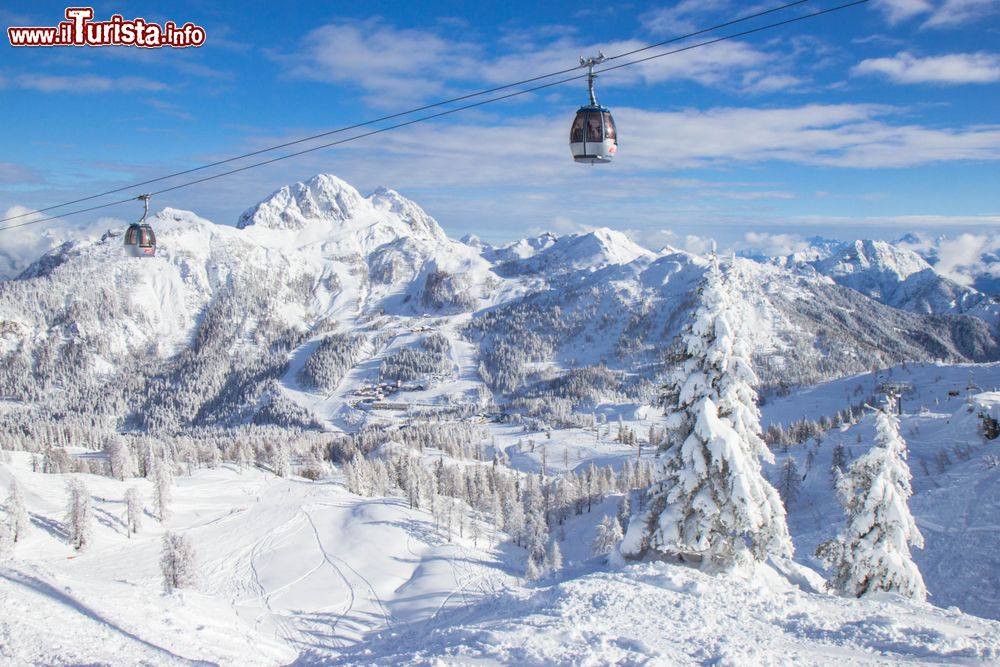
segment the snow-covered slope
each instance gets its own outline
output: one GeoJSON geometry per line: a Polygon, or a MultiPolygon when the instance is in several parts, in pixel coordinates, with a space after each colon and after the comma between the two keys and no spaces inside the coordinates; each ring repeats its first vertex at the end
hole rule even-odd
{"type": "Polygon", "coordinates": [[[995,640],[1000,624],[887,596],[863,601],[838,599],[815,592],[801,568],[784,564],[785,574],[768,566],[760,569],[760,581],[708,576],[686,568],[659,563],[630,565],[621,570],[578,571],[451,614],[453,625],[391,639],[383,638],[347,653],[333,664],[356,664],[369,660],[381,665],[480,664],[559,665],[655,664],[660,665],[870,665],[962,662],[986,665],[1000,658],[995,640]]]}
{"type": "Polygon", "coordinates": [[[90,475],[78,476],[89,487],[97,518],[92,547],[77,553],[62,540],[61,527],[64,476],[29,473],[25,454],[10,466],[0,465],[0,488],[6,489],[15,476],[24,490],[33,527],[0,564],[0,657],[11,664],[286,664],[298,656],[325,655],[379,633],[422,627],[457,605],[473,603],[507,583],[502,551],[490,549],[485,538],[478,542],[445,540],[426,513],[409,509],[401,499],[363,499],[345,492],[340,485],[278,479],[257,469],[239,473],[231,468],[200,471],[192,477],[180,479],[172,494],[172,516],[163,526],[147,513],[137,534],[126,537],[121,497],[126,485],[136,487],[149,504],[153,486],[145,479],[124,482],[90,475]],[[159,560],[162,534],[168,529],[185,535],[195,547],[196,587],[164,595],[159,560]]]}
{"type": "MultiPolygon", "coordinates": [[[[776,560],[749,573],[714,576],[669,563],[609,564],[587,551],[598,517],[616,512],[617,496],[567,521],[562,530],[566,568],[533,584],[520,581],[522,551],[486,525],[474,541],[470,531],[449,540],[431,511],[409,507],[404,497],[363,498],[344,491],[340,474],[313,483],[300,478],[280,479],[258,468],[241,471],[229,465],[180,477],[173,491],[172,516],[162,525],[147,515],[137,536],[125,536],[121,498],[124,488],[136,486],[149,505],[153,492],[151,482],[78,475],[89,487],[97,518],[92,548],[75,553],[61,537],[64,476],[32,472],[29,454],[15,452],[12,463],[0,464],[0,490],[16,477],[24,490],[33,525],[27,537],[0,566],[0,604],[15,613],[0,615],[0,646],[13,664],[192,664],[432,664],[904,664],[913,662],[987,664],[1000,660],[1000,623],[966,614],[1000,617],[995,515],[998,468],[986,469],[978,460],[990,447],[976,429],[976,420],[960,400],[932,412],[903,416],[916,492],[911,504],[928,546],[915,554],[931,591],[931,603],[913,603],[888,594],[855,601],[826,594],[811,554],[817,542],[834,534],[840,519],[828,472],[832,447],[841,442],[859,456],[871,439],[870,419],[827,435],[817,444],[790,448],[806,473],[801,495],[790,507],[790,525],[797,548],[796,561],[776,560]],[[199,578],[196,590],[162,593],[158,561],[160,538],[167,528],[185,535],[194,545],[199,578]],[[920,462],[932,457],[942,445],[973,448],[973,457],[926,476],[920,462]]],[[[619,464],[636,456],[631,449],[572,428],[543,438],[555,471],[566,461],[581,469],[593,461],[619,464]]],[[[529,454],[522,429],[495,424],[488,441],[508,452],[512,464],[537,476],[543,448],[529,454]]],[[[640,431],[648,415],[638,414],[624,423],[640,431]]],[[[913,372],[913,379],[932,378],[934,366],[913,372]]],[[[840,389],[817,387],[814,392],[842,398],[840,389]]],[[[427,462],[443,459],[441,452],[427,451],[427,462]]]]}
{"type": "MultiPolygon", "coordinates": [[[[1000,535],[996,521],[1000,507],[1000,468],[989,465],[1000,441],[985,439],[976,392],[1000,386],[1000,364],[951,366],[931,365],[908,365],[826,383],[789,396],[768,401],[763,410],[765,422],[788,425],[802,418],[830,417],[887,382],[903,388],[901,432],[908,445],[914,492],[910,505],[926,543],[925,548],[912,552],[930,591],[930,601],[941,607],[957,606],[967,612],[1000,619],[1000,535]]],[[[803,475],[801,495],[789,508],[789,521],[800,560],[819,566],[810,556],[819,542],[832,536],[843,517],[832,487],[831,462],[835,448],[842,448],[848,462],[864,452],[873,440],[873,417],[869,414],[857,424],[828,430],[817,439],[776,452],[779,467],[787,455],[795,458],[803,475]]],[[[984,406],[996,394],[982,393],[984,406]]],[[[771,467],[771,479],[777,479],[778,467],[771,467]]]]}

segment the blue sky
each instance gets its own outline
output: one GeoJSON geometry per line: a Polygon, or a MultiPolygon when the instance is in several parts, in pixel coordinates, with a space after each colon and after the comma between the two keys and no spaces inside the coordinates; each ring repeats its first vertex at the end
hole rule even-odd
{"type": "MultiPolygon", "coordinates": [[[[599,99],[614,111],[621,138],[616,163],[596,168],[572,163],[566,141],[573,112],[587,98],[583,82],[572,83],[161,196],[153,204],[187,209],[220,223],[234,224],[240,212],[282,185],[322,172],[335,173],[367,193],[379,185],[391,186],[422,205],[455,238],[470,232],[499,243],[544,230],[566,233],[601,225],[621,229],[653,248],[667,243],[696,249],[711,237],[726,245],[756,245],[778,250],[794,247],[803,236],[896,238],[909,231],[955,235],[965,231],[996,236],[1000,213],[1000,4],[994,0],[875,0],[841,12],[607,73],[597,80],[599,99]]],[[[456,95],[570,67],[580,55],[621,52],[779,4],[708,0],[668,3],[518,2],[214,3],[94,3],[96,20],[118,13],[155,22],[193,22],[207,29],[206,44],[198,49],[77,48],[15,49],[4,41],[0,63],[0,214],[40,207],[456,95]]],[[[136,215],[138,203],[0,234],[0,250],[34,249],[81,228],[94,230],[136,215]]],[[[56,25],[67,5],[48,2],[8,2],[0,12],[4,26],[56,25]]],[[[814,1],[745,25],[750,27],[840,4],[814,1]]]]}

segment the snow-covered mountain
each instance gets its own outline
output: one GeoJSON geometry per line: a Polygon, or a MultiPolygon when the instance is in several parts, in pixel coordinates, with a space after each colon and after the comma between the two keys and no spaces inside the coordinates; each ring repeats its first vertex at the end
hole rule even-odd
{"type": "Polygon", "coordinates": [[[929,262],[935,269],[961,283],[993,296],[1000,296],[1000,242],[994,230],[987,229],[984,233],[963,233],[956,237],[940,236],[933,237],[923,233],[909,233],[894,242],[896,246],[916,252],[929,262]]]}
{"type": "Polygon", "coordinates": [[[496,262],[500,272],[512,275],[537,274],[554,277],[580,270],[592,271],[612,265],[628,264],[638,259],[655,257],[654,253],[638,245],[621,232],[605,228],[593,231],[561,237],[550,234],[523,240],[492,250],[487,255],[496,262]]]}
{"type": "MultiPolygon", "coordinates": [[[[895,308],[921,313],[936,314],[970,314],[996,326],[1000,320],[1000,302],[995,298],[975,287],[987,284],[966,279],[961,283],[940,272],[938,249],[945,239],[933,241],[914,235],[908,235],[894,243],[875,240],[835,241],[816,237],[808,239],[808,247],[789,255],[775,258],[765,256],[758,251],[745,251],[743,256],[787,267],[808,267],[842,285],[860,292],[868,297],[895,308]]],[[[988,255],[984,254],[978,277],[988,278],[988,255]]]]}
{"type": "MultiPolygon", "coordinates": [[[[243,213],[237,227],[214,224],[189,212],[165,208],[151,219],[160,240],[157,257],[140,261],[123,255],[119,229],[96,241],[68,243],[38,259],[18,280],[0,282],[0,389],[9,397],[86,414],[98,414],[120,427],[172,429],[283,418],[310,428],[331,418],[300,393],[289,373],[329,332],[364,336],[369,346],[356,363],[380,354],[397,330],[429,317],[467,346],[469,370],[462,391],[490,395],[498,405],[559,391],[581,411],[608,394],[651,401],[670,346],[686,320],[705,261],[684,251],[649,252],[618,231],[603,229],[560,237],[549,233],[500,247],[451,240],[431,217],[397,192],[382,187],[367,197],[333,175],[323,175],[283,188],[243,213]]],[[[971,291],[941,278],[918,256],[878,242],[857,242],[806,262],[761,262],[737,258],[731,269],[754,345],[755,358],[766,386],[809,382],[892,363],[927,360],[986,361],[1000,357],[992,307],[971,291]]]]}
{"type": "Polygon", "coordinates": [[[809,263],[821,274],[831,277],[839,284],[849,287],[890,306],[910,311],[938,314],[972,314],[992,323],[997,323],[1000,306],[987,296],[971,288],[959,284],[937,273],[930,264],[915,252],[903,249],[887,242],[867,240],[845,244],[826,257],[809,263]]]}

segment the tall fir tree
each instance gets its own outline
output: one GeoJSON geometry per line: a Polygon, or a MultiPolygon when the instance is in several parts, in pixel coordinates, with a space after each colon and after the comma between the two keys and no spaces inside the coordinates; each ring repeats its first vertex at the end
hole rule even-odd
{"type": "Polygon", "coordinates": [[[591,546],[592,555],[597,556],[603,556],[609,554],[623,537],[622,529],[617,519],[606,515],[597,526],[595,532],[595,536],[591,546]]]}
{"type": "Polygon", "coordinates": [[[546,572],[553,573],[563,568],[563,559],[558,540],[552,540],[547,551],[544,562],[544,569],[546,572]]]}
{"type": "Polygon", "coordinates": [[[157,517],[161,523],[165,521],[169,518],[170,511],[169,506],[171,495],[171,487],[174,479],[172,463],[164,457],[159,459],[155,464],[154,481],[154,501],[157,517]]]}
{"type": "Polygon", "coordinates": [[[633,559],[654,552],[684,561],[699,562],[704,567],[728,567],[741,560],[748,551],[753,558],[761,561],[769,555],[791,556],[792,550],[784,508],[776,491],[762,475],[760,460],[774,461],[762,438],[754,375],[747,346],[732,323],[732,299],[714,254],[699,289],[700,303],[682,338],[681,367],[675,373],[667,390],[668,433],[659,458],[647,510],[633,516],[620,551],[633,559]]]}
{"type": "Polygon", "coordinates": [[[23,492],[17,480],[13,478],[9,491],[7,502],[7,508],[10,515],[10,531],[12,542],[16,543],[24,538],[30,524],[29,516],[27,511],[23,492]]]}
{"type": "Polygon", "coordinates": [[[272,452],[272,468],[275,475],[279,477],[287,477],[291,474],[290,461],[290,448],[288,443],[283,441],[279,441],[274,444],[272,452]]]}
{"type": "Polygon", "coordinates": [[[799,471],[795,458],[791,456],[787,456],[781,467],[776,486],[780,497],[786,509],[797,500],[800,491],[802,478],[799,471]]]}
{"type": "Polygon", "coordinates": [[[66,484],[68,495],[66,515],[64,521],[71,546],[78,551],[88,546],[92,539],[92,532],[93,510],[91,504],[91,498],[86,486],[82,481],[74,477],[69,479],[66,484]]]}
{"type": "Polygon", "coordinates": [[[136,487],[131,487],[126,490],[124,497],[126,508],[126,526],[129,539],[134,534],[138,532],[141,526],[141,514],[142,512],[141,501],[138,490],[136,487]]]}
{"type": "Polygon", "coordinates": [[[847,515],[847,524],[837,537],[820,545],[816,553],[834,572],[828,587],[841,595],[858,597],[875,591],[891,591],[913,599],[925,600],[927,592],[922,577],[910,554],[910,546],[923,548],[923,539],[909,510],[908,500],[912,494],[910,470],[906,462],[907,452],[906,444],[899,431],[899,425],[891,399],[887,399],[883,408],[875,414],[876,430],[874,447],[850,464],[846,473],[838,477],[837,488],[847,515]]]}
{"type": "Polygon", "coordinates": [[[105,444],[105,450],[108,456],[108,460],[112,477],[120,481],[124,480],[135,475],[135,462],[130,450],[124,442],[116,438],[108,440],[105,444]]]}
{"type": "Polygon", "coordinates": [[[170,592],[175,589],[193,587],[195,582],[195,558],[193,549],[189,539],[185,536],[168,531],[163,535],[160,562],[166,592],[170,592]]]}

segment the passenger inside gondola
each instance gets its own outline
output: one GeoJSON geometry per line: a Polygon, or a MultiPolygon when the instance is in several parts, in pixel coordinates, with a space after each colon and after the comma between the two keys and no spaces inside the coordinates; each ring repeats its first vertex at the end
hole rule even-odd
{"type": "Polygon", "coordinates": [[[603,140],[601,132],[600,122],[596,116],[592,115],[588,119],[588,133],[587,140],[593,142],[600,142],[603,140]]]}

